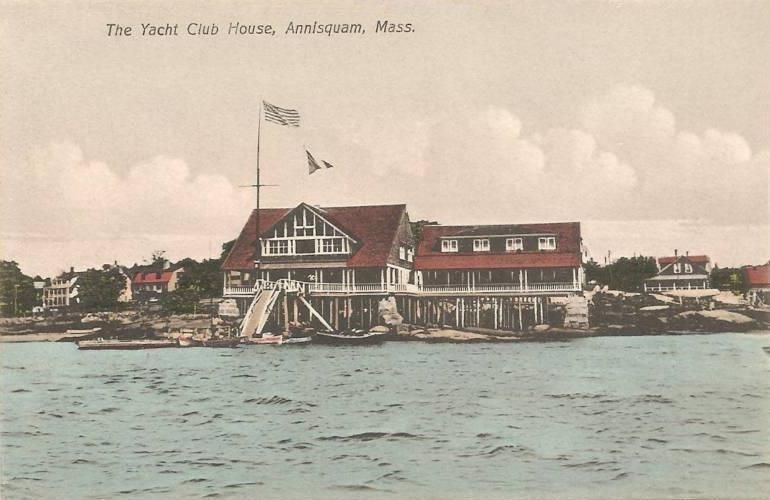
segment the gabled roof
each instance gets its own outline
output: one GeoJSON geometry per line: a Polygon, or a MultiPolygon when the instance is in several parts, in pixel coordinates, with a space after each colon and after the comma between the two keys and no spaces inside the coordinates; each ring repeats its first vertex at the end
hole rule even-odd
{"type": "Polygon", "coordinates": [[[658,264],[662,267],[673,263],[679,260],[687,260],[692,263],[699,264],[705,264],[710,262],[710,258],[705,255],[688,255],[683,255],[676,256],[658,257],[658,264]]]}
{"type": "Polygon", "coordinates": [[[760,266],[751,266],[744,268],[745,281],[748,286],[763,286],[770,285],[770,263],[760,266]]]}
{"type": "Polygon", "coordinates": [[[168,283],[172,278],[174,274],[174,271],[163,271],[161,272],[143,272],[137,273],[133,276],[132,280],[133,284],[151,284],[168,283]]]}
{"type": "MultiPolygon", "coordinates": [[[[358,244],[347,261],[348,267],[382,267],[386,265],[403,215],[407,209],[403,203],[396,205],[377,205],[365,206],[312,208],[342,231],[355,239],[358,244]]],[[[221,267],[225,270],[253,269],[254,265],[256,234],[256,210],[253,210],[234,245],[221,267]]],[[[296,208],[276,208],[260,209],[260,232],[263,237],[269,230],[296,208]]]]}
{"type": "Polygon", "coordinates": [[[441,236],[442,238],[451,237],[457,238],[474,237],[496,237],[526,235],[555,235],[561,228],[562,224],[509,224],[507,225],[485,225],[463,226],[439,226],[437,227],[456,228],[451,233],[441,236]]]}
{"type": "Polygon", "coordinates": [[[415,268],[419,270],[458,269],[546,268],[565,267],[576,267],[581,265],[581,246],[580,225],[577,221],[567,223],[543,223],[537,224],[453,226],[427,225],[423,227],[422,240],[418,246],[415,258],[415,268]],[[546,251],[491,253],[487,252],[457,253],[442,253],[437,240],[449,237],[524,235],[540,235],[553,233],[558,239],[558,251],[546,251]]]}

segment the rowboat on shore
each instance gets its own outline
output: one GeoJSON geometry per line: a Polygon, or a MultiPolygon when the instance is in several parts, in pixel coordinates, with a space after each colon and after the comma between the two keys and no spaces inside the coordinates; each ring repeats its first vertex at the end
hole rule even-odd
{"type": "Polygon", "coordinates": [[[233,348],[237,347],[240,343],[240,339],[237,337],[211,337],[203,340],[202,343],[203,347],[228,348],[233,348]]]}
{"type": "Polygon", "coordinates": [[[283,344],[290,345],[306,345],[312,342],[312,337],[291,337],[283,340],[283,344]]]}
{"type": "Polygon", "coordinates": [[[243,337],[243,343],[252,344],[260,344],[277,345],[281,345],[284,341],[282,335],[276,335],[264,334],[260,337],[243,337]]]}
{"type": "Polygon", "coordinates": [[[371,345],[383,343],[389,333],[381,332],[366,332],[353,330],[355,331],[347,333],[315,332],[314,342],[325,344],[346,345],[371,345]]]}
{"type": "Polygon", "coordinates": [[[100,327],[94,327],[96,328],[84,329],[67,329],[65,333],[68,335],[84,335],[97,333],[103,329],[100,327]]]}
{"type": "Polygon", "coordinates": [[[117,339],[100,339],[91,340],[82,340],[77,342],[78,348],[82,350],[116,349],[129,350],[160,348],[177,347],[177,342],[172,339],[127,339],[123,340],[117,339]]]}

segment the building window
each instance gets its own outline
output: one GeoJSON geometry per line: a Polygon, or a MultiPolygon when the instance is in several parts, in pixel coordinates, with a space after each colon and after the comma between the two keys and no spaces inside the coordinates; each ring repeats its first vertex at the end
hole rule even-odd
{"type": "Polygon", "coordinates": [[[299,217],[295,213],[294,222],[295,236],[301,237],[304,236],[315,236],[315,216],[312,214],[308,214],[307,210],[303,210],[301,215],[299,217]]]}
{"type": "Polygon", "coordinates": [[[458,250],[458,244],[457,240],[442,240],[442,252],[457,252],[458,250]]]}
{"type": "Polygon", "coordinates": [[[412,248],[408,248],[407,251],[407,261],[409,262],[413,262],[414,258],[414,251],[412,248]]]}
{"type": "Polygon", "coordinates": [[[684,272],[688,274],[692,274],[693,270],[692,265],[688,263],[685,263],[684,266],[684,272]]]}
{"type": "Polygon", "coordinates": [[[404,246],[400,246],[399,251],[399,259],[402,260],[406,260],[406,249],[404,246]]]}
{"type": "Polygon", "coordinates": [[[473,250],[476,251],[489,251],[490,247],[490,243],[488,239],[474,239],[473,242],[473,250]]]}
{"type": "Polygon", "coordinates": [[[266,254],[271,255],[284,255],[289,253],[289,240],[267,240],[266,254]]]}
{"type": "Polygon", "coordinates": [[[506,251],[512,251],[523,250],[523,238],[507,238],[506,241],[506,251]]]}
{"type": "Polygon", "coordinates": [[[556,237],[538,237],[538,246],[539,250],[556,250],[556,237]]]}
{"type": "Polygon", "coordinates": [[[676,274],[680,274],[682,270],[681,265],[681,263],[675,263],[673,266],[673,272],[676,274]]]}
{"type": "Polygon", "coordinates": [[[324,238],[320,240],[320,253],[328,254],[331,253],[343,253],[343,238],[324,238]]]}

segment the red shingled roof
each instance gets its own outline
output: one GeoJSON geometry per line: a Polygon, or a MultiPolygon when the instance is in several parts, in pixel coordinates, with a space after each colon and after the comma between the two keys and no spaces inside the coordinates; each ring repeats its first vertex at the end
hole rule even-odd
{"type": "Polygon", "coordinates": [[[152,272],[136,273],[132,279],[132,284],[161,283],[166,283],[170,281],[173,276],[173,272],[169,271],[165,271],[160,273],[152,272]]]}
{"type": "MultiPolygon", "coordinates": [[[[317,208],[309,207],[320,211],[321,215],[357,241],[360,245],[347,262],[348,267],[382,267],[386,265],[402,216],[406,209],[404,204],[386,205],[317,208]]],[[[255,237],[256,229],[255,225],[256,209],[250,215],[235,244],[222,266],[223,270],[251,269],[254,265],[255,237]]],[[[295,208],[260,209],[260,230],[263,235],[295,208]]]]}
{"type": "Polygon", "coordinates": [[[680,255],[678,256],[659,257],[658,260],[659,265],[662,267],[672,263],[679,259],[684,258],[688,259],[690,262],[698,264],[705,264],[710,262],[709,256],[703,255],[680,255]]]}
{"type": "Polygon", "coordinates": [[[744,268],[746,284],[750,286],[763,286],[770,285],[770,263],[760,266],[752,266],[744,268]]]}
{"type": "Polygon", "coordinates": [[[572,267],[581,266],[581,247],[580,224],[576,222],[569,223],[551,223],[516,225],[458,226],[424,226],[422,240],[418,246],[415,258],[415,269],[422,270],[457,269],[543,268],[572,267]],[[510,235],[519,235],[532,234],[555,234],[558,239],[558,251],[511,252],[501,253],[446,253],[440,251],[440,245],[437,240],[442,237],[455,236],[479,236],[510,235]]]}

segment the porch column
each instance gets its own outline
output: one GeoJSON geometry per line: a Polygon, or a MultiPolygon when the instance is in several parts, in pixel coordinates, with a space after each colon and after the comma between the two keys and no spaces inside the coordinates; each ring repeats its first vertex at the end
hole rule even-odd
{"type": "Polygon", "coordinates": [[[573,283],[573,288],[577,288],[577,273],[575,268],[572,269],[573,283]]]}
{"type": "Polygon", "coordinates": [[[455,325],[458,329],[460,326],[460,300],[458,297],[456,300],[456,325],[455,325]]]}
{"type": "Polygon", "coordinates": [[[384,279],[385,270],[383,269],[380,274],[381,276],[381,288],[384,288],[385,286],[385,277],[384,279]]]}
{"type": "Polygon", "coordinates": [[[527,291],[528,289],[528,284],[527,269],[525,269],[523,270],[524,282],[524,290],[527,291]]]}

